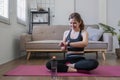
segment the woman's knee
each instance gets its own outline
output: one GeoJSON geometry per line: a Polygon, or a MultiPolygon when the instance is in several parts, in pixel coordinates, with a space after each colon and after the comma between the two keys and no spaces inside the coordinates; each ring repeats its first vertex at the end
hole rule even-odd
{"type": "MultiPolygon", "coordinates": [[[[68,68],[68,66],[66,66],[66,65],[61,63],[57,63],[57,71],[60,72],[67,72],[68,68]]],[[[46,64],[46,68],[50,70],[51,70],[51,61],[48,61],[46,64]]]]}
{"type": "Polygon", "coordinates": [[[97,60],[91,59],[86,59],[88,60],[84,59],[86,60],[82,60],[76,63],[75,64],[75,68],[77,69],[88,70],[92,70],[96,68],[97,68],[97,67],[99,64],[97,60]]]}
{"type": "Polygon", "coordinates": [[[51,61],[48,61],[46,64],[46,68],[49,69],[51,69],[51,61]]]}
{"type": "Polygon", "coordinates": [[[99,64],[99,62],[95,59],[90,59],[88,60],[89,64],[88,62],[89,66],[88,70],[92,70],[97,68],[99,64]]]}
{"type": "Polygon", "coordinates": [[[97,68],[99,64],[100,63],[96,60],[94,59],[90,61],[92,62],[90,63],[93,63],[93,68],[97,68]]]}

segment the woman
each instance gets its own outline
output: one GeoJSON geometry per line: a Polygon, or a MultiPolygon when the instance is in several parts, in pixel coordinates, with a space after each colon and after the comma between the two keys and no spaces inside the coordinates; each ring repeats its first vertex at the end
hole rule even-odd
{"type": "MultiPolygon", "coordinates": [[[[61,50],[63,50],[63,51],[67,49],[66,58],[63,60],[57,60],[57,71],[60,72],[74,72],[89,71],[94,69],[97,68],[98,64],[98,61],[94,59],[85,59],[84,54],[84,46],[85,48],[88,44],[88,35],[87,31],[84,30],[84,23],[80,15],[81,14],[76,13],[72,13],[69,17],[69,18],[71,29],[64,32],[63,39],[63,40],[59,45],[61,46],[61,50]]],[[[46,67],[51,70],[51,61],[49,61],[48,63],[47,61],[46,67]]]]}

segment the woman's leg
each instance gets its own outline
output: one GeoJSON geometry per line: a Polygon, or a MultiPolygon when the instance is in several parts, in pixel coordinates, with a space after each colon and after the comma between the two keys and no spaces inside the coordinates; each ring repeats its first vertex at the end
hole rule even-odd
{"type": "MultiPolygon", "coordinates": [[[[57,72],[67,72],[68,70],[68,66],[66,66],[66,62],[68,61],[65,60],[57,60],[57,72]]],[[[46,65],[47,69],[51,70],[51,64],[52,60],[51,60],[47,62],[46,65]]]]}
{"type": "Polygon", "coordinates": [[[74,55],[68,54],[67,56],[66,54],[66,58],[69,62],[70,60],[70,64],[67,64],[67,66],[74,68],[78,70],[92,70],[96,68],[99,64],[97,60],[93,59],[85,59],[85,57],[78,55],[74,55]]]}
{"type": "MultiPolygon", "coordinates": [[[[68,57],[70,58],[63,60],[57,60],[57,71],[60,72],[76,72],[78,70],[88,70],[89,71],[94,69],[97,68],[97,67],[99,64],[97,60],[91,59],[86,59],[83,57],[76,57],[78,58],[70,57],[72,58],[68,57]],[[66,65],[67,62],[71,62],[67,64],[66,65]]],[[[47,62],[46,67],[50,70],[51,70],[51,60],[47,62]]]]}
{"type": "Polygon", "coordinates": [[[66,56],[66,60],[71,63],[72,63],[72,64],[77,62],[81,60],[84,60],[86,58],[80,55],[67,54],[66,56]]]}
{"type": "Polygon", "coordinates": [[[88,70],[89,71],[94,69],[97,68],[97,67],[99,64],[97,60],[93,59],[84,59],[86,60],[81,60],[77,62],[74,64],[74,68],[78,70],[88,70]]]}

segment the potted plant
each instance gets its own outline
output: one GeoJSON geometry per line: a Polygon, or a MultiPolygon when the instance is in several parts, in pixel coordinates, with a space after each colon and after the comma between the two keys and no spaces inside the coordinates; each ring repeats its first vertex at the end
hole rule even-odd
{"type": "Polygon", "coordinates": [[[112,27],[106,24],[100,23],[99,24],[102,29],[103,27],[104,32],[108,33],[112,33],[112,35],[117,35],[116,31],[115,33],[115,28],[112,27]]]}
{"type": "MultiPolygon", "coordinates": [[[[118,40],[119,48],[116,48],[116,51],[115,49],[117,58],[120,58],[120,34],[118,34],[117,38],[118,36],[118,40]]],[[[119,31],[120,33],[120,30],[119,31]]]]}
{"type": "Polygon", "coordinates": [[[118,40],[119,46],[120,48],[120,33],[118,36],[118,40]]]}
{"type": "MultiPolygon", "coordinates": [[[[100,27],[104,30],[105,33],[112,33],[113,36],[118,34],[115,32],[115,28],[112,27],[108,25],[101,23],[99,23],[100,27]]],[[[116,47],[115,51],[117,58],[120,58],[120,48],[117,48],[116,47]]],[[[120,34],[116,37],[118,38],[119,47],[120,47],[120,34]]],[[[120,32],[120,30],[118,31],[120,32]]]]}

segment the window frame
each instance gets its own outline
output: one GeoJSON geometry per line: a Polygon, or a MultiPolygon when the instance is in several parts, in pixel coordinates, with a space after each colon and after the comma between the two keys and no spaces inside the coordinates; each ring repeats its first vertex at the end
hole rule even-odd
{"type": "Polygon", "coordinates": [[[10,24],[10,1],[8,0],[8,18],[5,17],[0,15],[0,22],[8,24],[10,24]]]}

